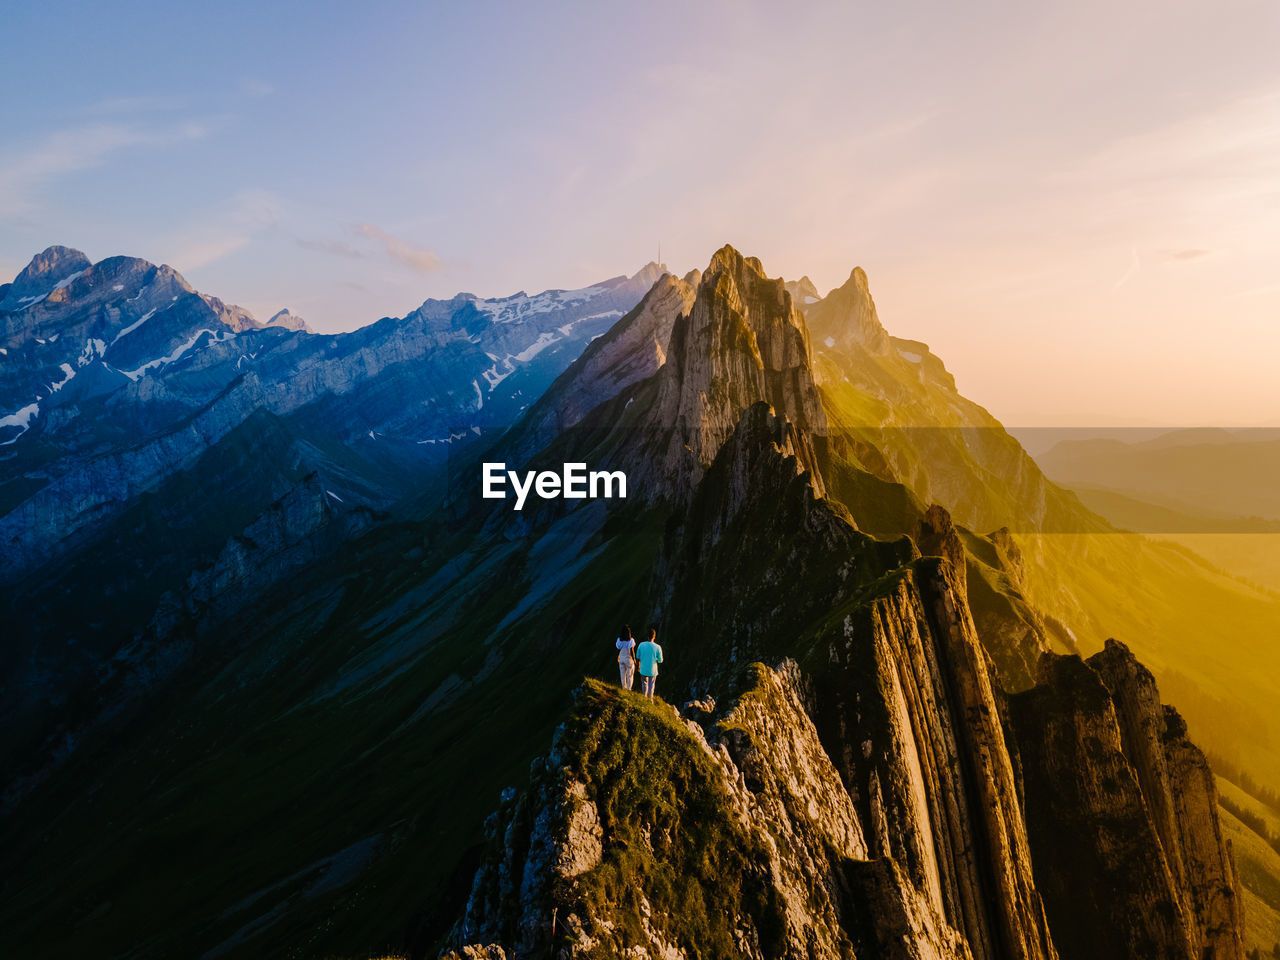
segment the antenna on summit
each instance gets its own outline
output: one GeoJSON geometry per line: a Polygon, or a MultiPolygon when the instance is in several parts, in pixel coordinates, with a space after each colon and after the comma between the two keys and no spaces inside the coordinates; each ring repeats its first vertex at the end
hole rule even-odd
{"type": "Polygon", "coordinates": [[[660,268],[662,265],[661,248],[661,244],[659,240],[658,245],[658,253],[657,264],[660,268]]]}

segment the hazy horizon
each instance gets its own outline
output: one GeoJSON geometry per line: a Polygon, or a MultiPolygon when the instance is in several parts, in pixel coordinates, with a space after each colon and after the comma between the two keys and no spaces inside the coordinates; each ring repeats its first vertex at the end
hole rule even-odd
{"type": "Polygon", "coordinates": [[[595,5],[427,10],[396,2],[358,9],[318,4],[302,16],[235,3],[205,12],[152,4],[81,10],[34,4],[5,14],[13,38],[57,38],[60,70],[44,70],[45,43],[19,42],[0,69],[7,89],[27,91],[0,104],[0,277],[8,278],[52,242],[80,248],[96,260],[120,253],[173,264],[197,289],[243,305],[262,320],[286,305],[323,333],[353,328],[463,290],[486,296],[582,286],[662,258],[677,273],[699,266],[725,241],[761,259],[771,276],[810,276],[824,294],[863,265],[887,330],[929,344],[956,377],[959,388],[1009,425],[1274,425],[1280,422],[1280,325],[1275,255],[1280,226],[1280,9],[1265,3],[1236,2],[1210,10],[1191,4],[1080,5],[1057,11],[991,4],[977,12],[937,6],[782,8],[759,4],[660,5],[623,23],[595,5]]]}

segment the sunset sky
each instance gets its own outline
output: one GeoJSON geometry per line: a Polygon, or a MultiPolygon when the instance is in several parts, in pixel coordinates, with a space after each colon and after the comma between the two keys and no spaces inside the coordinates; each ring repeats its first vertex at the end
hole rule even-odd
{"type": "Polygon", "coordinates": [[[1265,2],[1089,2],[1042,4],[659,4],[313,4],[271,11],[252,4],[11,5],[4,13],[5,54],[0,63],[0,277],[9,278],[47,244],[78,246],[95,259],[122,253],[173,264],[199,289],[246,306],[262,319],[286,305],[324,333],[351,328],[463,290],[489,296],[584,284],[638,268],[658,253],[677,272],[702,266],[724,241],[761,258],[770,275],[810,276],[825,293],[862,264],[890,333],[927,341],[955,373],[960,389],[1010,425],[1280,424],[1280,4],[1265,2]]]}

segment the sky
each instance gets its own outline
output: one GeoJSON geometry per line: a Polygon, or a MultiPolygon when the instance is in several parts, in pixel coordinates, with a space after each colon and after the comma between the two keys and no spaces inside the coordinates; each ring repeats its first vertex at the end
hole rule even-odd
{"type": "Polygon", "coordinates": [[[123,253],[173,265],[198,289],[249,308],[262,320],[286,305],[322,332],[346,330],[464,290],[486,296],[580,286],[638,269],[659,254],[675,273],[704,265],[723,242],[760,258],[770,276],[809,276],[824,293],[864,266],[883,322],[893,335],[927,341],[965,392],[1009,425],[1280,425],[1280,4],[1261,2],[906,3],[420,3],[20,4],[4,11],[5,54],[0,60],[0,277],[13,277],[36,252],[55,242],[82,249],[94,260],[123,253]]]}

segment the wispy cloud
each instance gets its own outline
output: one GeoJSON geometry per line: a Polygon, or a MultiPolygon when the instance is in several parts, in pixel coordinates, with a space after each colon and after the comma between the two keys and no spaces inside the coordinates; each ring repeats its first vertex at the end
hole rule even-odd
{"type": "Polygon", "coordinates": [[[366,257],[364,253],[345,241],[320,238],[309,238],[294,236],[294,242],[301,248],[316,252],[320,252],[353,259],[362,259],[366,257]]]}
{"type": "Polygon", "coordinates": [[[195,270],[222,259],[247,245],[253,237],[247,234],[238,234],[193,241],[182,247],[173,255],[174,267],[181,272],[195,270]]]}
{"type": "Polygon", "coordinates": [[[417,272],[424,273],[433,272],[441,267],[441,259],[434,251],[414,246],[374,225],[367,223],[352,224],[352,232],[377,244],[392,260],[417,272]]]}
{"type": "Polygon", "coordinates": [[[195,270],[227,257],[246,246],[257,236],[277,226],[282,218],[282,205],[276,194],[260,189],[245,189],[236,193],[226,204],[223,213],[212,219],[202,219],[171,240],[171,264],[181,272],[195,270]]]}
{"type": "Polygon", "coordinates": [[[1200,248],[1189,248],[1184,249],[1169,251],[1167,255],[1171,260],[1185,261],[1199,259],[1210,255],[1212,251],[1200,248]]]}
{"type": "Polygon", "coordinates": [[[103,164],[114,154],[127,149],[201,139],[207,135],[207,128],[199,122],[190,121],[164,129],[146,129],[127,124],[99,123],[56,131],[38,143],[0,158],[0,216],[10,217],[20,215],[35,208],[40,191],[62,176],[103,164]]]}

